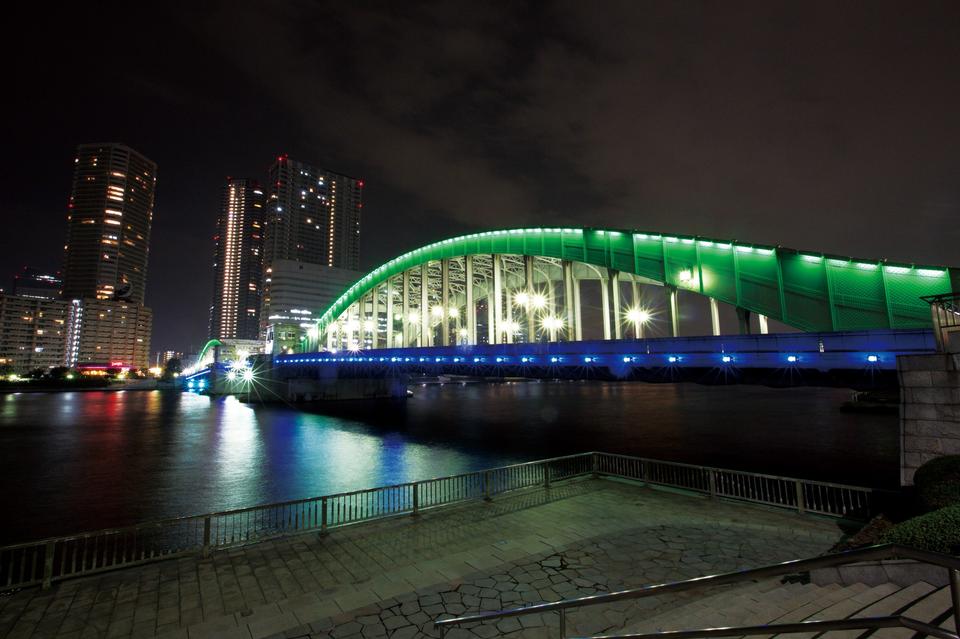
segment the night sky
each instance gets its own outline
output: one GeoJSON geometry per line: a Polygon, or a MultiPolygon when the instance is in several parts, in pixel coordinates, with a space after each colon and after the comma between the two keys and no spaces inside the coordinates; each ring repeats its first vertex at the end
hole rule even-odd
{"type": "Polygon", "coordinates": [[[155,312],[153,349],[195,349],[205,338],[212,283],[212,238],[224,176],[262,177],[278,153],[365,179],[362,264],[370,268],[401,252],[454,234],[500,226],[555,224],[610,226],[728,238],[871,258],[958,265],[960,255],[960,2],[695,2],[672,0],[663,2],[279,3],[72,3],[72,9],[35,5],[34,15],[8,16],[3,43],[5,70],[0,272],[3,287],[26,264],[54,270],[60,268],[74,147],[82,142],[125,142],[158,163],[158,185],[146,299],[155,312]]]}

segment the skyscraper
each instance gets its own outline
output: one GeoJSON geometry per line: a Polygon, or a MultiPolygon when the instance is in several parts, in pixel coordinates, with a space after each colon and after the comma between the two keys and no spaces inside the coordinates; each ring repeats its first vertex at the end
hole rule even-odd
{"type": "Polygon", "coordinates": [[[261,330],[265,336],[270,319],[271,288],[273,283],[275,262],[285,260],[355,271],[359,269],[359,241],[363,180],[332,172],[290,159],[282,154],[270,168],[270,196],[266,203],[264,243],[264,285],[261,318],[261,330]]]}
{"type": "Polygon", "coordinates": [[[257,339],[260,329],[259,322],[262,288],[264,200],[264,192],[254,180],[228,178],[223,190],[223,198],[215,239],[213,302],[210,310],[209,337],[220,339],[257,339]]]}
{"type": "Polygon", "coordinates": [[[67,333],[67,365],[148,368],[153,313],[144,306],[147,267],[156,183],[156,164],[125,145],[114,143],[80,144],[75,157],[72,191],[68,205],[68,226],[63,275],[62,295],[71,305],[71,321],[67,333]]]}
{"type": "Polygon", "coordinates": [[[122,300],[142,305],[144,300],[146,276],[156,180],[156,164],[127,146],[116,143],[80,144],[75,157],[72,191],[69,202],[67,242],[65,248],[63,294],[64,298],[94,298],[104,300],[122,300]]]}

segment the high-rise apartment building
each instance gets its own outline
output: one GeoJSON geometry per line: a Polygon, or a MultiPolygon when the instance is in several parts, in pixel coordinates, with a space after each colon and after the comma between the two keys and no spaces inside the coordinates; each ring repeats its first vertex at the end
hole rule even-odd
{"type": "Polygon", "coordinates": [[[9,295],[0,295],[0,365],[8,366],[18,373],[26,373],[38,368],[47,369],[52,367],[63,366],[67,363],[67,351],[68,337],[72,323],[72,305],[67,301],[37,297],[9,295]]]}
{"type": "Polygon", "coordinates": [[[363,180],[332,172],[293,160],[283,154],[270,168],[270,193],[265,209],[263,300],[261,314],[261,333],[266,336],[270,320],[271,290],[278,274],[274,272],[274,263],[285,260],[355,271],[359,270],[359,246],[363,180]]]}
{"type": "Polygon", "coordinates": [[[80,315],[73,323],[76,328],[77,338],[75,344],[68,343],[68,364],[72,366],[100,366],[114,368],[147,369],[150,365],[150,338],[152,327],[152,313],[150,309],[138,304],[116,300],[104,300],[88,299],[83,302],[80,315]]]}
{"type": "Polygon", "coordinates": [[[273,260],[286,259],[353,270],[359,269],[359,241],[363,180],[335,173],[293,160],[283,154],[271,167],[269,176],[271,188],[267,208],[265,243],[265,259],[268,266],[273,260]]]}
{"type": "Polygon", "coordinates": [[[92,298],[104,300],[115,299],[143,305],[156,181],[156,164],[125,145],[115,143],[81,144],[76,152],[72,190],[68,206],[68,230],[65,251],[63,293],[64,298],[92,298]]]}
{"type": "Polygon", "coordinates": [[[222,204],[215,239],[213,299],[210,310],[209,337],[220,339],[257,339],[260,329],[259,322],[261,302],[263,269],[264,193],[259,184],[251,180],[229,178],[223,190],[222,204]]]}

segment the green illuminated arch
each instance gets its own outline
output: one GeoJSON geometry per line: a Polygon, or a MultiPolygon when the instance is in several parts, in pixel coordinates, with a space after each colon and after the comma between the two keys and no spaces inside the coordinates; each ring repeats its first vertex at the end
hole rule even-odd
{"type": "Polygon", "coordinates": [[[222,346],[222,342],[217,339],[211,339],[205,344],[199,353],[196,362],[197,367],[203,365],[204,358],[209,349],[214,348],[218,346],[222,346]]]}
{"type": "Polygon", "coordinates": [[[489,231],[447,239],[411,251],[387,262],[358,280],[323,312],[318,320],[319,334],[365,294],[396,274],[428,262],[471,255],[508,254],[553,257],[634,274],[683,290],[695,292],[777,320],[804,331],[818,331],[929,327],[931,322],[929,306],[918,298],[952,291],[952,283],[960,283],[960,269],[869,260],[695,236],[590,228],[528,228],[489,231]]]}

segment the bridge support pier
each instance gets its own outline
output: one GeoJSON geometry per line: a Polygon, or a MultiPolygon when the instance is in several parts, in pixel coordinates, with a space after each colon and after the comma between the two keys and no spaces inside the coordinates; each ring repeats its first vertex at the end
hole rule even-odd
{"type": "Polygon", "coordinates": [[[602,324],[603,328],[603,340],[611,340],[610,311],[610,299],[609,282],[601,277],[600,281],[601,289],[602,324]]]}
{"type": "Polygon", "coordinates": [[[474,264],[472,255],[467,255],[465,258],[464,268],[465,272],[465,311],[466,315],[467,343],[472,345],[477,344],[476,317],[476,311],[474,303],[474,264]]]}
{"type": "Polygon", "coordinates": [[[679,337],[680,330],[679,324],[678,292],[675,286],[665,285],[665,289],[668,297],[668,306],[671,324],[671,333],[672,337],[679,337]]]}
{"type": "Polygon", "coordinates": [[[393,290],[392,279],[387,282],[385,289],[385,294],[386,298],[385,303],[386,320],[385,325],[386,327],[385,342],[387,348],[392,348],[394,344],[394,327],[393,290]]]}
{"type": "Polygon", "coordinates": [[[714,298],[710,298],[711,325],[712,329],[712,335],[717,336],[721,335],[719,312],[719,306],[718,301],[714,298]]]}
{"type": "Polygon", "coordinates": [[[422,347],[427,346],[431,346],[430,333],[429,283],[429,272],[428,263],[424,262],[421,266],[420,317],[420,329],[417,341],[417,346],[422,347]]]}
{"type": "Polygon", "coordinates": [[[450,336],[449,332],[450,324],[450,303],[449,292],[450,288],[449,259],[443,259],[441,262],[441,303],[443,313],[441,317],[441,344],[447,347],[450,343],[450,336]]]}
{"type": "Polygon", "coordinates": [[[611,294],[612,315],[611,318],[613,325],[614,338],[618,340],[622,338],[622,334],[620,317],[621,313],[620,294],[620,272],[612,269],[609,272],[609,279],[611,294]]]}
{"type": "MultiPolygon", "coordinates": [[[[499,255],[495,254],[492,257],[493,283],[493,302],[492,306],[493,314],[490,324],[490,335],[492,344],[500,344],[500,326],[503,315],[502,280],[501,264],[499,255]]],[[[488,306],[490,306],[489,300],[488,298],[488,306]]]]}
{"type": "Polygon", "coordinates": [[[740,335],[747,335],[751,334],[750,319],[750,311],[741,307],[737,307],[736,310],[738,321],[740,335]]]}

